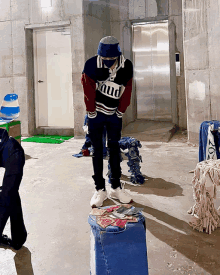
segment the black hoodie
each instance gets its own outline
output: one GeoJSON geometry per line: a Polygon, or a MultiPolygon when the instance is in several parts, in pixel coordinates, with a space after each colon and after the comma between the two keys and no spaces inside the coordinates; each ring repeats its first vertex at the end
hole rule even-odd
{"type": "Polygon", "coordinates": [[[19,173],[21,168],[24,164],[24,151],[22,147],[17,140],[16,141],[13,137],[9,137],[7,130],[3,129],[0,129],[0,167],[2,167],[6,168],[11,171],[13,170],[15,173],[19,173]],[[21,154],[21,158],[19,158],[19,161],[16,161],[18,157],[18,155],[14,154],[18,152],[20,156],[21,154]]]}
{"type": "Polygon", "coordinates": [[[2,153],[2,151],[4,148],[4,147],[8,141],[9,140],[9,136],[7,130],[3,129],[0,129],[0,153],[2,153]]]}

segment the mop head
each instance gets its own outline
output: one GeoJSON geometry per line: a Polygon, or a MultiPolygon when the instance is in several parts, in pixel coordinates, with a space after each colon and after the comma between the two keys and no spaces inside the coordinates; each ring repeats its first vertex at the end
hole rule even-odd
{"type": "Polygon", "coordinates": [[[194,206],[187,212],[193,216],[189,224],[191,226],[195,229],[201,232],[206,231],[204,232],[211,234],[212,230],[213,231],[219,227],[220,218],[217,210],[214,205],[214,199],[216,199],[216,195],[217,187],[220,182],[220,160],[216,160],[210,159],[211,160],[203,161],[198,163],[194,172],[194,176],[192,180],[193,188],[194,198],[196,202],[194,206]]]}

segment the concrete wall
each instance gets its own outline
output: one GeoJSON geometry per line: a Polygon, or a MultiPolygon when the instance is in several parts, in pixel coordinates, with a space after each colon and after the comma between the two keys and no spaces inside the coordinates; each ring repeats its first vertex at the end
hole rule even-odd
{"type": "MultiPolygon", "coordinates": [[[[72,37],[73,84],[74,106],[77,112],[81,113],[81,109],[77,102],[78,98],[83,99],[80,81],[81,72],[85,60],[84,55],[83,18],[82,11],[83,9],[82,0],[52,0],[52,8],[48,9],[41,9],[41,0],[16,0],[6,1],[0,0],[0,35],[1,39],[0,48],[0,84],[1,88],[0,93],[1,102],[5,94],[14,92],[18,94],[21,113],[19,118],[21,121],[21,131],[23,136],[33,134],[35,130],[34,93],[33,64],[33,47],[32,30],[38,27],[42,28],[45,27],[61,26],[68,21],[71,28],[72,37]]],[[[75,116],[75,126],[79,125],[82,121],[78,122],[79,116],[75,116]]]]}
{"type": "Polygon", "coordinates": [[[14,92],[18,94],[20,107],[21,109],[20,118],[23,122],[21,126],[22,132],[27,132],[27,86],[25,52],[25,36],[24,27],[25,23],[28,23],[28,1],[13,1],[13,5],[11,5],[10,1],[6,1],[0,0],[0,36],[1,40],[0,47],[0,88],[0,100],[2,101],[3,97],[8,93],[12,93],[14,92]]]}
{"type": "Polygon", "coordinates": [[[97,54],[98,44],[99,46],[99,41],[105,36],[106,36],[110,35],[109,18],[109,14],[108,5],[106,1],[94,1],[84,0],[83,3],[84,26],[84,32],[85,52],[85,56],[86,60],[93,56],[97,54]]]}
{"type": "Polygon", "coordinates": [[[219,91],[220,81],[219,75],[220,71],[220,65],[219,61],[220,53],[219,41],[220,33],[220,16],[219,12],[220,6],[220,2],[217,0],[205,1],[207,0],[196,0],[192,1],[188,0],[183,0],[183,7],[184,41],[185,63],[186,82],[185,82],[187,98],[187,117],[188,137],[191,142],[199,143],[199,128],[201,123],[206,120],[220,120],[220,114],[219,103],[220,97],[219,91]]]}
{"type": "MultiPolygon", "coordinates": [[[[118,40],[120,44],[121,49],[125,58],[129,59],[133,62],[132,49],[132,41],[131,37],[132,33],[131,21],[129,17],[129,6],[131,11],[135,13],[135,5],[134,1],[124,0],[110,0],[109,3],[110,22],[109,22],[111,30],[111,35],[115,36],[118,40]]],[[[133,87],[131,101],[130,105],[123,116],[123,127],[127,125],[130,122],[135,120],[137,111],[136,104],[136,98],[134,82],[133,80],[133,87]]],[[[138,3],[137,5],[136,7],[138,7],[138,3]]]]}
{"type": "MultiPolygon", "coordinates": [[[[185,82],[185,75],[184,60],[183,39],[183,35],[182,14],[182,0],[169,0],[169,24],[170,28],[173,24],[175,34],[173,38],[174,39],[174,43],[175,51],[180,53],[180,76],[176,76],[176,88],[177,104],[177,108],[178,126],[183,129],[187,129],[187,118],[186,103],[185,82]]],[[[171,41],[171,36],[170,39],[171,41]]]]}
{"type": "MultiPolygon", "coordinates": [[[[171,84],[172,102],[173,122],[177,124],[182,128],[186,128],[186,108],[184,68],[183,50],[182,13],[182,0],[171,0],[167,1],[157,0],[109,0],[110,25],[111,29],[111,35],[115,36],[119,41],[125,57],[133,61],[132,46],[132,31],[131,27],[133,22],[142,22],[159,21],[165,19],[169,21],[170,43],[170,48],[171,52],[170,56],[171,74],[171,84]],[[179,52],[181,61],[181,76],[175,78],[175,52],[179,52]]],[[[136,109],[136,98],[135,89],[133,89],[132,102],[123,117],[123,126],[136,119],[137,110],[136,109]]]]}
{"type": "MultiPolygon", "coordinates": [[[[93,56],[97,54],[98,45],[100,40],[105,36],[110,36],[109,17],[109,13],[107,1],[108,0],[98,1],[83,0],[83,17],[84,31],[83,29],[84,35],[83,34],[84,41],[85,57],[85,61],[93,56]]],[[[75,138],[85,137],[85,133],[82,130],[82,126],[84,121],[84,117],[86,113],[86,110],[84,101],[82,85],[80,84],[79,90],[82,97],[77,101],[81,109],[81,113],[78,115],[82,117],[77,120],[81,122],[80,123],[79,127],[74,126],[75,138]]],[[[81,72],[83,71],[84,65],[81,68],[81,72]]]]}
{"type": "MultiPolygon", "coordinates": [[[[68,0],[53,0],[53,6],[51,10],[45,10],[40,8],[40,1],[31,0],[29,9],[32,17],[27,28],[47,27],[60,26],[70,23],[71,33],[72,62],[73,66],[72,69],[73,91],[74,119],[74,134],[75,138],[84,138],[85,134],[82,128],[84,121],[84,116],[86,112],[83,90],[81,83],[81,74],[86,60],[96,54],[99,41],[103,36],[110,35],[109,20],[109,15],[106,1],[92,1],[74,0],[76,1],[68,0]]],[[[28,102],[34,102],[33,94],[29,90],[30,97],[28,102]]],[[[34,127],[29,126],[29,132],[34,127]]],[[[34,78],[30,74],[28,79],[34,78]]],[[[28,52],[29,56],[30,52],[28,52]]],[[[34,89],[33,84],[32,87],[34,89]]]]}
{"type": "MultiPolygon", "coordinates": [[[[119,40],[120,46],[125,57],[133,61],[132,46],[132,29],[131,27],[133,22],[144,22],[161,20],[165,19],[169,19],[169,27],[173,34],[170,38],[173,49],[170,62],[175,65],[175,52],[180,52],[181,64],[181,77],[175,77],[175,67],[171,68],[171,79],[172,99],[173,109],[176,114],[176,119],[173,121],[182,128],[186,128],[186,107],[184,70],[183,51],[182,28],[182,0],[171,0],[167,1],[155,0],[117,0],[95,1],[85,1],[83,6],[84,10],[85,56],[87,59],[96,54],[99,41],[104,36],[109,35],[113,35],[119,40]]],[[[131,103],[123,117],[123,126],[136,119],[137,110],[136,109],[136,99],[135,88],[134,86],[132,96],[131,103]]]]}
{"type": "MultiPolygon", "coordinates": [[[[53,0],[51,9],[41,9],[41,0],[16,0],[6,1],[0,0],[0,35],[1,39],[0,48],[0,83],[1,87],[0,94],[0,100],[2,100],[5,94],[14,92],[19,95],[19,102],[21,109],[20,119],[22,123],[21,128],[22,136],[36,134],[34,102],[34,78],[33,55],[33,39],[32,34],[34,29],[41,28],[70,25],[71,33],[72,62],[73,66],[72,72],[73,86],[74,122],[74,127],[75,137],[84,137],[82,126],[84,120],[85,108],[82,86],[80,80],[84,64],[87,59],[96,54],[99,41],[103,36],[114,35],[119,40],[123,53],[126,58],[133,59],[132,55],[131,40],[131,26],[132,22],[153,21],[157,20],[168,19],[174,28],[175,38],[174,48],[180,52],[181,60],[183,62],[182,45],[182,17],[181,0],[176,1],[172,0],[167,1],[155,0],[106,0],[100,1],[78,0],[53,0]]],[[[181,77],[178,77],[172,84],[177,91],[175,100],[178,102],[177,107],[177,115],[179,127],[186,127],[184,80],[184,70],[182,62],[181,71],[181,77]]],[[[136,119],[136,104],[135,89],[133,89],[132,102],[123,118],[123,126],[136,119]]]]}

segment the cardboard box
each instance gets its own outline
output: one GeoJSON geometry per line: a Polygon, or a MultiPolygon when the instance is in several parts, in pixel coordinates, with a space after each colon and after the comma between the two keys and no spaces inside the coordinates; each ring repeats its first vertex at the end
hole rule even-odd
{"type": "Polygon", "coordinates": [[[9,136],[15,137],[13,138],[20,136],[21,136],[21,127],[20,125],[22,124],[16,124],[18,125],[13,125],[9,127],[9,132],[8,130],[9,136]]]}
{"type": "Polygon", "coordinates": [[[21,122],[19,121],[12,121],[12,122],[0,125],[0,128],[6,129],[9,135],[10,136],[14,138],[21,144],[21,122]]]}

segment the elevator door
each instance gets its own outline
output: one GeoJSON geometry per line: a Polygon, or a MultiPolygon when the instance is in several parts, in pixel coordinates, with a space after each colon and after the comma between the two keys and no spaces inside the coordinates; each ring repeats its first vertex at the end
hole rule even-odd
{"type": "Polygon", "coordinates": [[[142,119],[155,120],[172,121],[171,110],[171,101],[170,78],[169,48],[168,22],[164,22],[143,24],[133,24],[133,47],[134,69],[134,75],[137,99],[137,118],[142,119]]]}

